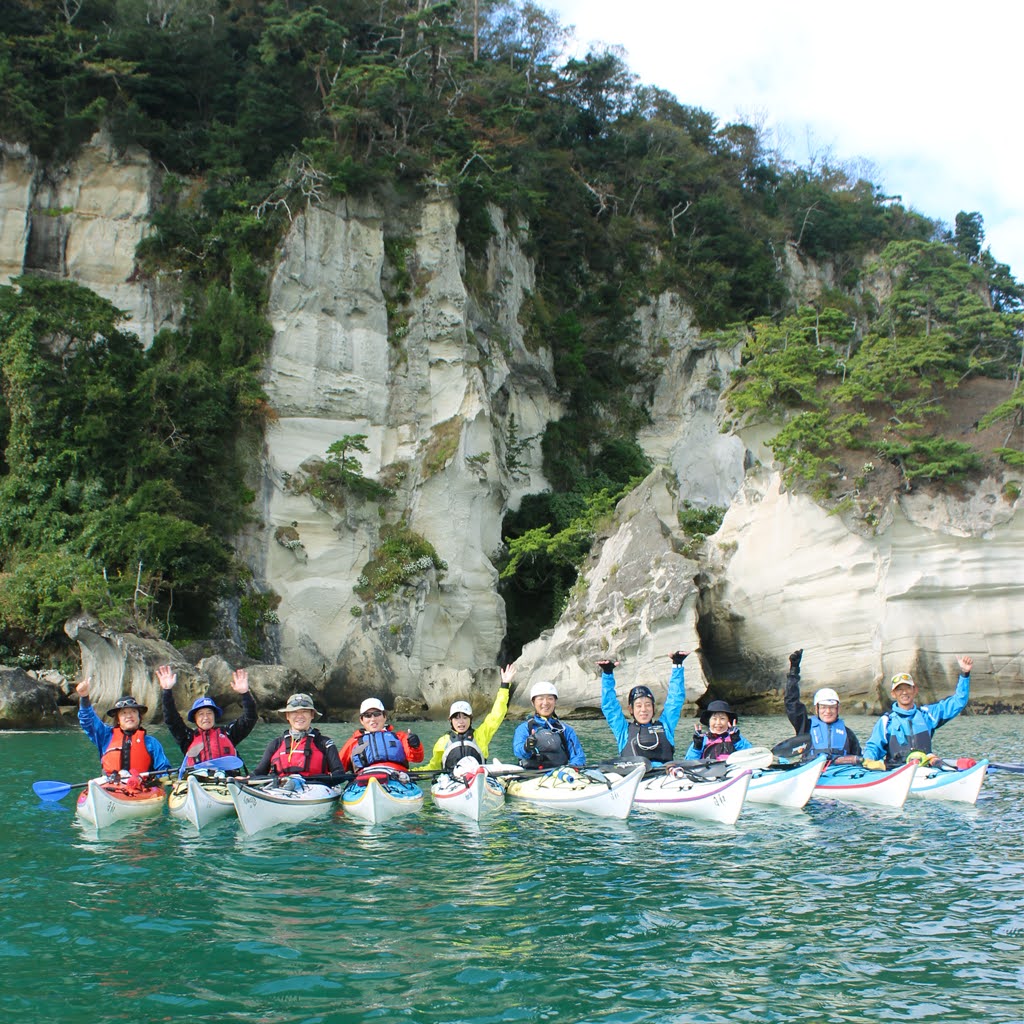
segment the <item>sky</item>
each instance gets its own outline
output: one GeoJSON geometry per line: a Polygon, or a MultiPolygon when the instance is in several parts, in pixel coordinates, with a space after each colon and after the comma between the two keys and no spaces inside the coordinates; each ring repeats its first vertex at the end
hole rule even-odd
{"type": "Polygon", "coordinates": [[[903,205],[952,227],[959,210],[982,213],[987,245],[997,260],[1009,264],[1015,277],[1024,280],[1024,139],[1021,114],[1024,55],[1024,5],[1017,0],[991,0],[977,4],[893,0],[838,4],[820,0],[738,0],[691,3],[656,0],[539,0],[539,6],[556,13],[563,25],[574,25],[579,57],[593,44],[624,47],[626,64],[643,83],[663,88],[685,104],[705,109],[724,124],[737,120],[766,127],[785,157],[802,166],[827,154],[830,164],[850,164],[889,195],[901,195],[903,205]]]}

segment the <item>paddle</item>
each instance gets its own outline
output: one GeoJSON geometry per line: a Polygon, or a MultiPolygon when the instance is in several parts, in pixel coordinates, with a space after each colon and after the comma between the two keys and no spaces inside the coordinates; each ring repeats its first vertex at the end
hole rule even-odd
{"type": "Polygon", "coordinates": [[[786,739],[777,743],[771,748],[771,752],[778,758],[790,758],[797,757],[803,753],[810,741],[810,736],[807,732],[786,739]]]}
{"type": "MultiPolygon", "coordinates": [[[[72,784],[56,781],[44,781],[33,782],[33,792],[42,800],[47,802],[60,800],[74,790],[80,790],[88,786],[90,780],[79,784],[72,784]]],[[[227,756],[199,763],[191,767],[191,771],[203,769],[224,770],[234,770],[242,767],[243,763],[239,757],[227,756]]],[[[170,767],[162,770],[141,773],[145,776],[164,776],[178,771],[170,767]]]]}
{"type": "Polygon", "coordinates": [[[1024,764],[1018,763],[1001,763],[989,762],[988,770],[1004,771],[1009,773],[1024,774],[1024,764]]]}

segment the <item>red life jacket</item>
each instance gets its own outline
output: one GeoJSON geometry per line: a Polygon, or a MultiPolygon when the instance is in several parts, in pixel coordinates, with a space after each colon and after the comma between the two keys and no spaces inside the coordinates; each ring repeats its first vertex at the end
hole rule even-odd
{"type": "Polygon", "coordinates": [[[270,765],[271,772],[278,775],[299,774],[304,776],[326,774],[327,770],[323,753],[313,738],[315,734],[311,731],[298,741],[293,741],[289,732],[282,736],[271,758],[270,765]]]}
{"type": "Polygon", "coordinates": [[[232,742],[222,728],[216,726],[209,729],[199,730],[186,752],[185,759],[186,765],[190,767],[200,762],[226,756],[237,756],[237,751],[232,742]]]}
{"type": "Polygon", "coordinates": [[[151,770],[153,766],[152,758],[145,744],[146,734],[144,729],[139,728],[127,734],[118,727],[114,727],[106,749],[101,759],[102,770],[108,775],[117,773],[122,770],[128,771],[135,776],[151,770]]]}

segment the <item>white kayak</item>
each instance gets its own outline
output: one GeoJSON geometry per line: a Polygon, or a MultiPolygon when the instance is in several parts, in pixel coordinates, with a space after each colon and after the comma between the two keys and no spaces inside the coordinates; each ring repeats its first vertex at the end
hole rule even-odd
{"type": "Polygon", "coordinates": [[[305,782],[298,776],[290,776],[279,783],[275,781],[258,786],[235,779],[229,779],[230,792],[241,826],[246,833],[253,834],[275,826],[292,824],[332,813],[342,793],[342,787],[305,782]]]}
{"type": "MultiPolygon", "coordinates": [[[[608,774],[591,769],[558,768],[524,779],[512,773],[502,781],[508,796],[555,810],[572,810],[602,817],[624,819],[628,816],[645,770],[641,764],[624,775],[608,774]]],[[[516,771],[516,766],[496,763],[493,770],[516,771]]]]}
{"type": "Polygon", "coordinates": [[[486,816],[500,811],[505,805],[505,790],[499,782],[488,774],[485,765],[480,765],[477,769],[458,777],[442,773],[431,786],[431,795],[436,808],[477,821],[486,816]]]}
{"type": "Polygon", "coordinates": [[[380,823],[396,817],[416,813],[422,809],[424,798],[422,789],[407,779],[403,780],[396,772],[370,773],[358,776],[344,791],[342,802],[346,814],[371,823],[380,823]]]}
{"type": "Polygon", "coordinates": [[[820,755],[812,760],[789,767],[774,767],[754,770],[746,795],[747,802],[785,807],[792,809],[802,809],[811,797],[827,761],[826,755],[820,755]]]}
{"type": "Polygon", "coordinates": [[[635,799],[635,806],[639,809],[734,825],[741,812],[751,778],[751,769],[740,769],[729,777],[713,779],[700,777],[698,773],[676,767],[641,781],[635,799]]]}
{"type": "Polygon", "coordinates": [[[909,763],[890,770],[876,771],[857,765],[830,765],[822,773],[815,787],[814,797],[897,809],[902,808],[910,791],[917,765],[909,763]]]}
{"type": "Polygon", "coordinates": [[[170,816],[189,821],[198,831],[215,821],[235,814],[235,807],[227,780],[222,773],[207,775],[191,772],[183,779],[176,780],[168,797],[168,810],[170,816]]]}
{"type": "Polygon", "coordinates": [[[131,787],[122,782],[109,780],[104,776],[89,781],[84,791],[79,795],[76,806],[77,815],[98,829],[124,821],[161,815],[167,800],[166,790],[160,785],[141,788],[131,787]]]}
{"type": "Polygon", "coordinates": [[[989,764],[988,760],[981,760],[968,767],[959,769],[954,765],[946,762],[934,767],[919,766],[916,772],[910,790],[910,796],[928,799],[976,804],[982,786],[984,782],[989,764]]]}

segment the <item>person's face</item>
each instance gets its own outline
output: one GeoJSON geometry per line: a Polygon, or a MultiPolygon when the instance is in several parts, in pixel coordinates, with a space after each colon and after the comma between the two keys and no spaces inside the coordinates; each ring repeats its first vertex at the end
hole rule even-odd
{"type": "Polygon", "coordinates": [[[647,697],[638,697],[634,702],[632,708],[632,712],[635,722],[642,724],[648,724],[653,720],[655,711],[654,701],[647,697]]]}
{"type": "Polygon", "coordinates": [[[304,709],[286,712],[285,717],[289,725],[292,730],[301,732],[306,731],[310,728],[313,720],[313,711],[308,709],[304,709]]]}
{"type": "Polygon", "coordinates": [[[537,713],[542,717],[551,717],[554,712],[556,704],[556,698],[552,695],[546,694],[535,697],[532,702],[537,713]]]}
{"type": "Polygon", "coordinates": [[[829,724],[837,721],[839,714],[839,704],[818,704],[815,709],[818,717],[824,723],[829,724]]]}
{"type": "Polygon", "coordinates": [[[362,727],[366,732],[372,732],[383,731],[386,725],[386,721],[384,713],[377,709],[371,709],[359,715],[362,727]]]}
{"type": "Polygon", "coordinates": [[[209,730],[214,726],[216,719],[215,713],[211,708],[205,707],[195,712],[194,719],[195,725],[200,730],[209,730]]]}
{"type": "Polygon", "coordinates": [[[897,704],[904,709],[908,709],[912,707],[916,700],[917,690],[917,686],[913,684],[900,683],[893,692],[893,696],[897,704]]]}
{"type": "Polygon", "coordinates": [[[467,732],[470,727],[472,720],[471,716],[461,712],[459,712],[449,718],[453,731],[459,734],[463,734],[467,732]]]}
{"type": "Polygon", "coordinates": [[[138,728],[140,724],[140,716],[138,710],[134,709],[122,709],[117,712],[117,719],[119,727],[125,732],[132,731],[138,728]]]}
{"type": "Polygon", "coordinates": [[[730,724],[730,716],[723,712],[714,712],[709,719],[709,730],[714,735],[723,735],[729,730],[730,724]]]}

